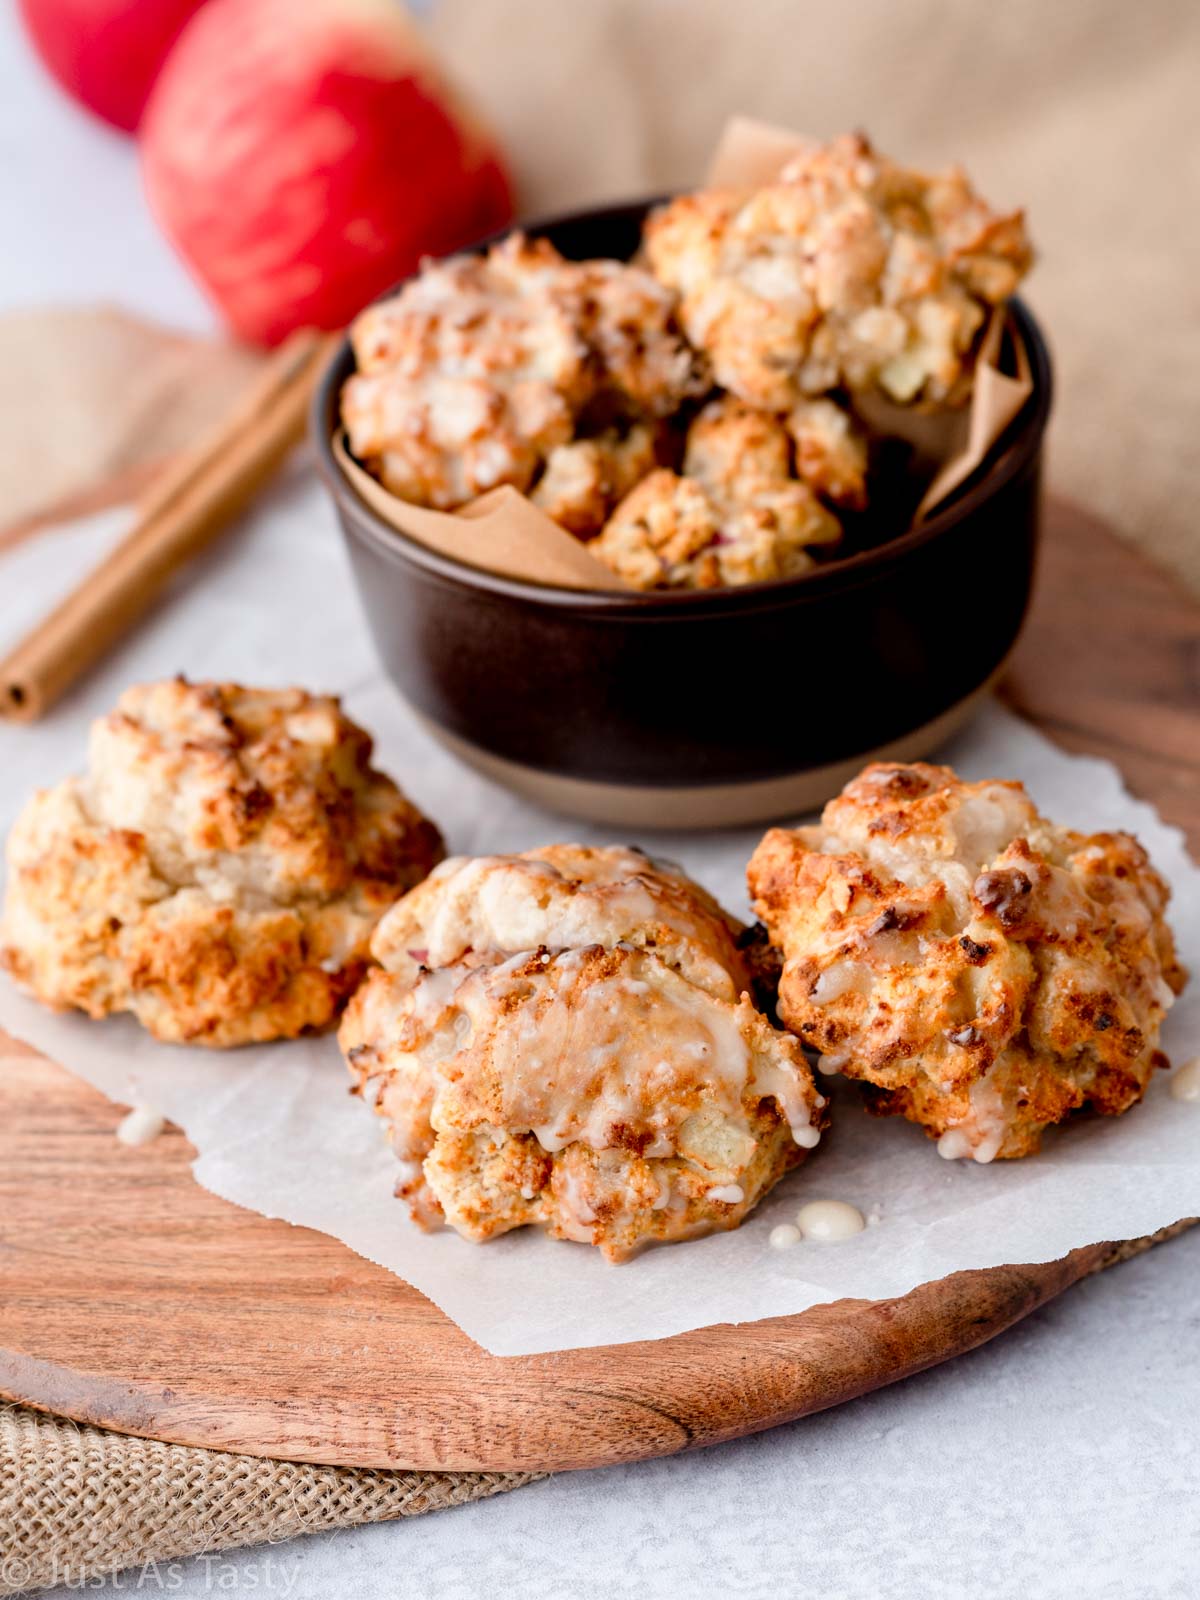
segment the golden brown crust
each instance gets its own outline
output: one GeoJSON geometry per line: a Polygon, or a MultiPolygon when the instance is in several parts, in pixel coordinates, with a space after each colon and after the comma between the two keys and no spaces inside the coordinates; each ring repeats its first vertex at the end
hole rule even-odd
{"type": "Polygon", "coordinates": [[[339,1038],[357,1087],[373,1087],[397,1157],[409,1165],[397,1191],[423,1227],[446,1221],[466,1237],[481,1240],[528,1223],[595,1246],[619,1260],[645,1242],[677,1239],[736,1225],[772,1183],[816,1142],[825,1111],[796,1041],[772,1028],[749,999],[764,966],[744,953],[748,933],[676,867],[631,848],[566,845],[507,856],[450,859],[397,905],[379,926],[371,949],[381,964],[351,1001],[339,1038]]]}
{"type": "MultiPolygon", "coordinates": [[[[352,452],[400,499],[450,510],[503,483],[526,492],[555,452],[596,431],[587,421],[596,412],[634,420],[665,417],[705,386],[701,365],[675,325],[675,295],[648,272],[616,261],[566,262],[547,241],[530,241],[518,232],[486,252],[429,264],[394,297],[363,312],[350,330],[358,369],[342,390],[342,417],[352,452]]],[[[589,533],[603,521],[584,521],[589,533]]]]}
{"type": "Polygon", "coordinates": [[[606,429],[596,436],[558,446],[549,452],[544,472],[530,494],[534,504],[575,536],[587,540],[599,532],[617,503],[654,469],[658,458],[660,430],[652,424],[636,423],[623,433],[615,428],[606,429]]]}
{"type": "Polygon", "coordinates": [[[371,738],[342,714],[336,700],[295,690],[263,691],[177,680],[127,690],[114,713],[93,725],[88,773],[32,798],[8,840],[9,881],[0,959],[22,985],[49,1006],[78,1008],[95,1017],[128,1010],[159,1039],[219,1046],[264,1041],[330,1025],[367,967],[370,932],[394,898],[423,877],[442,855],[440,834],[371,763],[371,738]]]}
{"type": "Polygon", "coordinates": [[[616,402],[633,414],[653,418],[669,417],[687,400],[702,394],[709,384],[705,364],[683,337],[676,319],[677,295],[641,267],[609,259],[566,263],[556,293],[573,318],[590,353],[595,379],[595,395],[616,402]]]}
{"type": "Polygon", "coordinates": [[[797,1042],[772,1028],[744,996],[735,1003],[702,990],[646,950],[595,945],[553,954],[544,950],[428,971],[413,988],[403,977],[377,970],[354,998],[338,1035],[357,1087],[377,1086],[375,1109],[387,1122],[398,1157],[411,1164],[399,1190],[423,1226],[443,1218],[463,1236],[478,1241],[533,1223],[554,1236],[594,1244],[611,1260],[623,1259],[646,1242],[666,1242],[737,1225],[767,1189],[817,1142],[825,1111],[797,1042]]]}
{"type": "Polygon", "coordinates": [[[973,346],[988,309],[1011,296],[1032,258],[1021,213],[996,214],[975,194],[961,168],[931,175],[900,167],[881,155],[860,135],[847,135],[826,144],[809,143],[775,181],[750,194],[712,192],[684,196],[653,214],[645,230],[645,254],[653,271],[681,296],[680,319],[691,341],[710,357],[717,383],[756,407],[778,412],[837,387],[863,388],[877,383],[895,400],[943,403],[961,398],[969,375],[973,346]]]}
{"type": "MultiPolygon", "coordinates": [[[[824,480],[813,487],[795,474],[790,434],[783,423],[728,396],[711,401],[696,418],[688,432],[682,475],[661,468],[644,479],[618,506],[590,551],[629,583],[638,588],[707,588],[793,577],[812,568],[812,548],[837,542],[841,524],[816,496],[815,487],[831,488],[837,475],[832,469],[816,474],[814,453],[809,450],[809,473],[824,480]]],[[[858,440],[847,419],[847,439],[858,440]]],[[[865,451],[861,487],[865,494],[865,451]]],[[[853,498],[838,481],[845,500],[853,498]]]]}
{"type": "MultiPolygon", "coordinates": [[[[716,588],[726,581],[720,553],[723,534],[715,508],[701,485],[664,467],[651,473],[618,504],[600,535],[588,545],[592,555],[636,589],[673,588],[716,588]]],[[[794,556],[789,575],[809,569],[812,560],[802,548],[794,556]]],[[[763,565],[778,566],[773,549],[764,552],[763,565]]],[[[743,564],[745,570],[752,570],[752,562],[743,564]]]]}
{"type": "Polygon", "coordinates": [[[950,769],[919,764],[871,766],[826,807],[820,827],[768,831],[748,865],[753,905],[784,956],[779,1016],[830,1065],[869,1084],[873,1108],[902,1114],[925,1127],[947,1155],[1019,1157],[1037,1150],[1043,1131],[1081,1106],[1116,1115],[1140,1100],[1153,1069],[1164,1060],[1157,1048],[1162,1016],[1185,982],[1163,914],[1170,893],[1135,839],[1126,834],[1080,835],[1045,822],[1018,783],[962,783],[950,769]]]}
{"type": "Polygon", "coordinates": [[[817,494],[836,506],[852,510],[864,510],[868,502],[868,452],[866,440],[845,409],[826,397],[799,403],[784,419],[786,428],[794,443],[796,474],[817,494]]]}
{"type": "Polygon", "coordinates": [[[753,983],[740,947],[742,927],[676,865],[652,858],[632,847],[554,844],[512,856],[456,857],[444,861],[425,881],[399,901],[381,921],[371,943],[374,958],[411,988],[424,967],[441,969],[472,957],[509,956],[543,946],[554,951],[598,944],[608,948],[623,944],[651,951],[694,984],[730,1001],[753,983]]]}
{"type": "Polygon", "coordinates": [[[861,512],[868,500],[866,441],[832,393],[879,386],[895,401],[951,406],[966,399],[976,343],[988,310],[1008,298],[1031,260],[1021,214],[996,215],[981,201],[959,169],[932,175],[905,169],[878,154],[861,135],[807,144],[773,183],[751,193],[704,192],[679,198],[652,214],[644,228],[644,266],[605,260],[567,261],[547,242],[515,233],[485,252],[427,264],[395,297],[362,313],[351,330],[358,370],[342,389],[342,416],[352,453],[400,499],[449,511],[502,484],[517,488],[634,588],[705,588],[788,579],[810,570],[815,548],[836,543],[842,528],[830,508],[861,512]],[[692,401],[717,396],[692,424],[681,468],[666,418],[687,424],[692,401]]]}

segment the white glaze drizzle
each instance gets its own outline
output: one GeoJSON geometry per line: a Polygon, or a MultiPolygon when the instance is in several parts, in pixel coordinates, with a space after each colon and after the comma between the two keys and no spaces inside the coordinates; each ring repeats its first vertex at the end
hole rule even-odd
{"type": "Polygon", "coordinates": [[[134,1106],[118,1125],[115,1131],[117,1139],[123,1144],[134,1147],[140,1146],[150,1143],[161,1134],[165,1126],[165,1119],[160,1113],[146,1106],[134,1106]]]}
{"type": "Polygon", "coordinates": [[[850,1203],[836,1200],[823,1199],[808,1202],[796,1213],[796,1224],[806,1240],[825,1243],[844,1241],[863,1231],[866,1224],[862,1213],[850,1203]]]}
{"type": "Polygon", "coordinates": [[[1182,1064],[1173,1074],[1169,1083],[1169,1091],[1172,1097],[1178,1101],[1188,1103],[1200,1102],[1200,1055],[1182,1064]]]}

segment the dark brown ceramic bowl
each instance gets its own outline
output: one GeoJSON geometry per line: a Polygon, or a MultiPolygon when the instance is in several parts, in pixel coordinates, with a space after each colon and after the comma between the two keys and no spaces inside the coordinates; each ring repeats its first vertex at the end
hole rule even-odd
{"type": "MultiPolygon", "coordinates": [[[[931,752],[962,724],[996,677],[1018,637],[1029,601],[1039,529],[1039,476],[1052,384],[1049,355],[1037,325],[1022,303],[1011,308],[1032,369],[1033,394],[980,469],[918,529],[906,532],[912,503],[894,506],[895,529],[876,525],[869,547],[792,580],[717,591],[588,593],[511,579],[455,561],[394,530],[371,510],[338,468],[330,444],[338,429],[338,395],[354,364],[348,342],[338,352],[314,401],[313,431],[321,471],[334,498],[369,623],[386,670],[432,733],[465,761],[550,808],[615,824],[674,827],[754,822],[819,806],[868,758],[914,759],[931,752]]],[[[563,216],[532,227],[571,258],[632,256],[649,201],[563,216]]]]}

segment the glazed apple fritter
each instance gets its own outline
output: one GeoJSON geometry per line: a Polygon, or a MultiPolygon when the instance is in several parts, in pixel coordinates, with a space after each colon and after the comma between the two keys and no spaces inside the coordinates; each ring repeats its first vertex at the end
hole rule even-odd
{"type": "Polygon", "coordinates": [[[894,401],[956,402],[968,385],[973,346],[990,308],[1009,298],[1032,260],[1021,212],[995,213],[978,197],[961,168],[931,175],[900,166],[875,151],[862,135],[847,135],[826,144],[811,142],[784,169],[777,180],[750,194],[707,190],[671,201],[648,219],[644,239],[646,257],[654,273],[681,296],[680,320],[691,342],[709,357],[718,384],[752,405],[778,413],[839,387],[861,389],[878,384],[894,401]]]}
{"type": "Polygon", "coordinates": [[[399,498],[449,510],[502,483],[527,491],[554,450],[572,444],[587,412],[611,412],[633,421],[667,416],[704,386],[698,359],[684,341],[674,320],[675,295],[648,273],[620,262],[568,262],[547,242],[514,234],[482,255],[466,255],[426,265],[396,296],[363,312],[350,331],[359,371],[342,388],[342,415],[351,450],[399,498]]]}
{"type": "Polygon", "coordinates": [[[667,1242],[737,1225],[777,1179],[817,1143],[825,1112],[799,1045],[754,1008],[739,926],[678,870],[631,850],[552,846],[520,856],[452,860],[404,899],[380,926],[372,949],[380,963],[349,1006],[339,1038],[357,1088],[371,1091],[405,1171],[397,1191],[426,1228],[446,1222],[467,1238],[482,1240],[531,1223],[558,1237],[591,1243],[617,1261],[649,1241],[667,1242]]]}
{"type": "Polygon", "coordinates": [[[398,498],[451,511],[501,484],[520,490],[626,584],[638,589],[703,589],[792,579],[812,569],[815,553],[841,539],[843,515],[868,508],[868,441],[852,417],[863,391],[878,388],[893,401],[933,409],[959,406],[970,392],[979,337],[991,311],[1010,297],[1033,259],[1021,212],[993,212],[958,168],[933,175],[900,166],[855,135],[805,144],[774,181],[752,191],[702,191],[673,200],[649,214],[636,262],[565,260],[549,242],[515,233],[485,252],[430,263],[394,297],[363,312],[350,331],[358,369],[342,390],[342,416],[351,450],[398,498]]]}
{"type": "MultiPolygon", "coordinates": [[[[689,429],[681,475],[662,468],[645,477],[620,503],[590,550],[635,588],[707,588],[793,577],[813,567],[812,547],[834,544],[841,536],[841,524],[797,471],[793,456],[793,436],[798,456],[805,450],[783,422],[726,396],[708,403],[689,429]]],[[[808,471],[827,490],[834,488],[849,503],[865,492],[866,451],[847,416],[844,434],[837,423],[823,416],[805,423],[808,471]]]]}
{"type": "Polygon", "coordinates": [[[531,492],[532,502],[577,538],[588,539],[599,533],[616,504],[657,466],[660,431],[654,424],[638,423],[625,431],[610,427],[594,437],[579,439],[553,448],[548,455],[543,474],[531,492]]]}
{"type": "Polygon", "coordinates": [[[1141,1099],[1154,1068],[1167,1064],[1157,1046],[1162,1018],[1185,981],[1164,916],[1169,890],[1134,837],[1123,833],[1082,835],[1041,818],[1019,782],[965,783],[946,766],[870,766],[825,808],[820,826],[767,832],[749,864],[748,877],[755,908],[784,958],[778,1013],[806,1044],[822,1053],[824,1067],[866,1082],[871,1109],[902,1115],[924,1127],[947,1157],[1019,1157],[1037,1150],[1044,1131],[1082,1106],[1115,1116],[1141,1099]]]}
{"type": "Polygon", "coordinates": [[[372,742],[331,697],[176,680],[129,689],[113,713],[93,725],[88,772],[34,796],[16,823],[8,843],[9,883],[0,940],[0,961],[33,996],[56,1009],[77,1008],[94,1017],[129,1011],[159,1040],[218,1046],[270,1040],[328,1026],[364,974],[371,934],[382,913],[441,858],[441,836],[391,781],[371,766],[372,742]]]}

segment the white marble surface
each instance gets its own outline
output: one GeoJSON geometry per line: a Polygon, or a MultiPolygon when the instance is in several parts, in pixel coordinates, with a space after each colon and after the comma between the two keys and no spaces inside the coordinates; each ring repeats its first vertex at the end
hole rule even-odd
{"type": "MultiPolygon", "coordinates": [[[[191,1596],[248,1589],[315,1600],[373,1600],[387,1596],[456,1600],[491,1593],[541,1597],[807,1595],[833,1600],[989,1595],[1001,1600],[1185,1600],[1200,1588],[1200,1444],[1200,1236],[1200,1230],[1073,1291],[982,1351],[827,1415],[695,1456],[555,1480],[456,1511],[124,1576],[119,1587],[191,1596]]],[[[0,309],[49,300],[114,299],[185,327],[209,327],[208,310],[145,216],[131,147],[55,98],[24,51],[11,6],[0,9],[0,205],[21,223],[0,254],[0,309]]],[[[188,640],[187,602],[176,601],[144,632],[133,656],[174,669],[172,650],[194,645],[203,659],[212,641],[188,640]]],[[[124,669],[118,660],[59,714],[72,717],[106,702],[124,669]]],[[[231,595],[229,645],[236,654],[239,626],[254,629],[231,595]]],[[[220,555],[207,562],[200,581],[220,583],[220,555]]]]}

